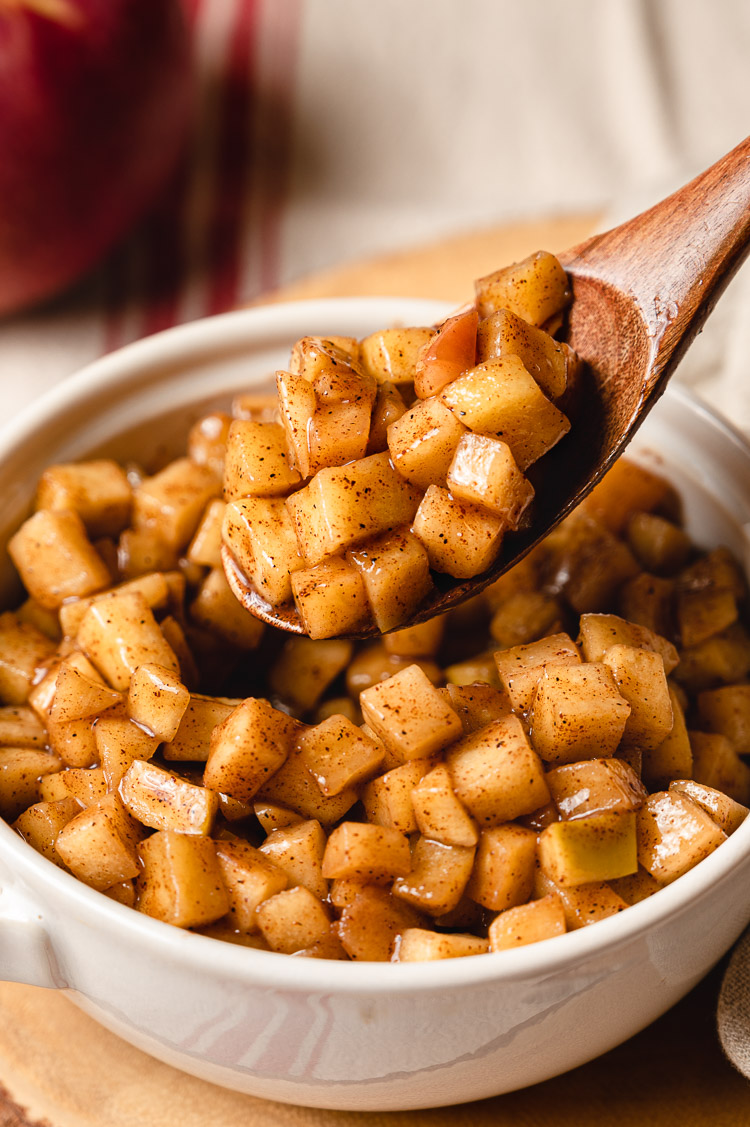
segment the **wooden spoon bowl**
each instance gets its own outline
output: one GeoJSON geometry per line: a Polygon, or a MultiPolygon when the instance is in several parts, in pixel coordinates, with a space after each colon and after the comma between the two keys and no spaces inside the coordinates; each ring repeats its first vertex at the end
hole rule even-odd
{"type": "MultiPolygon", "coordinates": [[[[529,475],[538,489],[529,527],[508,537],[492,568],[466,582],[436,574],[434,592],[411,621],[419,623],[451,608],[479,592],[513,566],[577,506],[609,470],[663,392],[672,373],[750,249],[750,137],[684,187],[643,214],[558,256],[571,279],[573,299],[563,337],[586,363],[582,408],[569,435],[529,475]]],[[[225,546],[221,552],[227,579],[236,597],[257,617],[288,632],[303,634],[304,628],[294,605],[271,607],[249,585],[225,546]]],[[[356,637],[378,635],[374,625],[356,637]]]]}

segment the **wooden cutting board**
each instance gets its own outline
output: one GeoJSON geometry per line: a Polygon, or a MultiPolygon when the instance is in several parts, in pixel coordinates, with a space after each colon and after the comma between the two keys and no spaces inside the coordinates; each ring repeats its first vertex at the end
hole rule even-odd
{"type": "MultiPolygon", "coordinates": [[[[594,1062],[545,1084],[476,1104],[424,1112],[377,1114],[317,1111],[275,1104],[219,1089],[155,1061],[98,1026],[60,992],[0,983],[0,1127],[365,1127],[706,1127],[745,1127],[750,1121],[750,1085],[724,1060],[716,1037],[714,1012],[721,968],[717,968],[691,995],[643,1033],[594,1062]]],[[[471,233],[433,246],[339,268],[269,296],[273,300],[346,295],[393,295],[438,298],[459,304],[471,294],[473,279],[540,247],[559,251],[584,239],[596,226],[596,217],[587,216],[471,233]]]]}

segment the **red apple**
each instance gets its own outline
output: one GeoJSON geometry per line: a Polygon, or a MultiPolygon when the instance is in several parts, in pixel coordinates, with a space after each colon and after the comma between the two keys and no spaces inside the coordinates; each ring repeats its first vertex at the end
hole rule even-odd
{"type": "Polygon", "coordinates": [[[191,60],[187,26],[179,0],[0,0],[0,315],[55,293],[90,268],[145,212],[171,176],[185,140],[191,101],[191,60]]]}

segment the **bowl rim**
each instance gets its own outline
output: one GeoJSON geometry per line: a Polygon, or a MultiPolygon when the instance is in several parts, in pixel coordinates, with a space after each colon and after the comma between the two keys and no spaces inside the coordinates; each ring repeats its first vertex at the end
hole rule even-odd
{"type": "MultiPolygon", "coordinates": [[[[114,901],[91,888],[36,852],[5,822],[0,819],[0,863],[6,862],[9,886],[19,882],[31,898],[45,932],[47,893],[54,905],[61,896],[90,925],[118,930],[119,934],[181,962],[183,969],[281,991],[317,994],[373,994],[452,990],[497,982],[543,978],[598,956],[608,956],[653,928],[688,911],[699,897],[731,879],[735,868],[743,862],[750,864],[750,817],[717,850],[659,893],[591,926],[519,948],[455,959],[403,964],[310,959],[240,946],[176,928],[114,901]]],[[[294,326],[314,324],[342,311],[378,322],[383,317],[436,320],[451,310],[447,303],[417,299],[415,298],[329,298],[254,307],[196,321],[141,339],[98,360],[64,380],[8,422],[0,432],[0,460],[7,456],[11,449],[30,440],[45,422],[116,380],[123,392],[142,381],[144,372],[164,363],[177,363],[196,347],[248,345],[265,333],[290,332],[290,342],[297,337],[294,326]]],[[[734,427],[686,389],[672,385],[666,391],[667,400],[677,400],[746,459],[750,470],[750,444],[734,427]]],[[[54,931],[47,933],[53,952],[55,948],[54,931]]]]}

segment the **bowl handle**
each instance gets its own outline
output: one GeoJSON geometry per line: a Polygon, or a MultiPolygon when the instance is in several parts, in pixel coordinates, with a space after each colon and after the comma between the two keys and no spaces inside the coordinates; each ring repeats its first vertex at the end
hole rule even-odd
{"type": "Polygon", "coordinates": [[[0,979],[42,987],[53,988],[65,985],[56,971],[55,961],[47,933],[42,923],[42,914],[25,892],[9,881],[2,879],[0,883],[0,979]]]}

